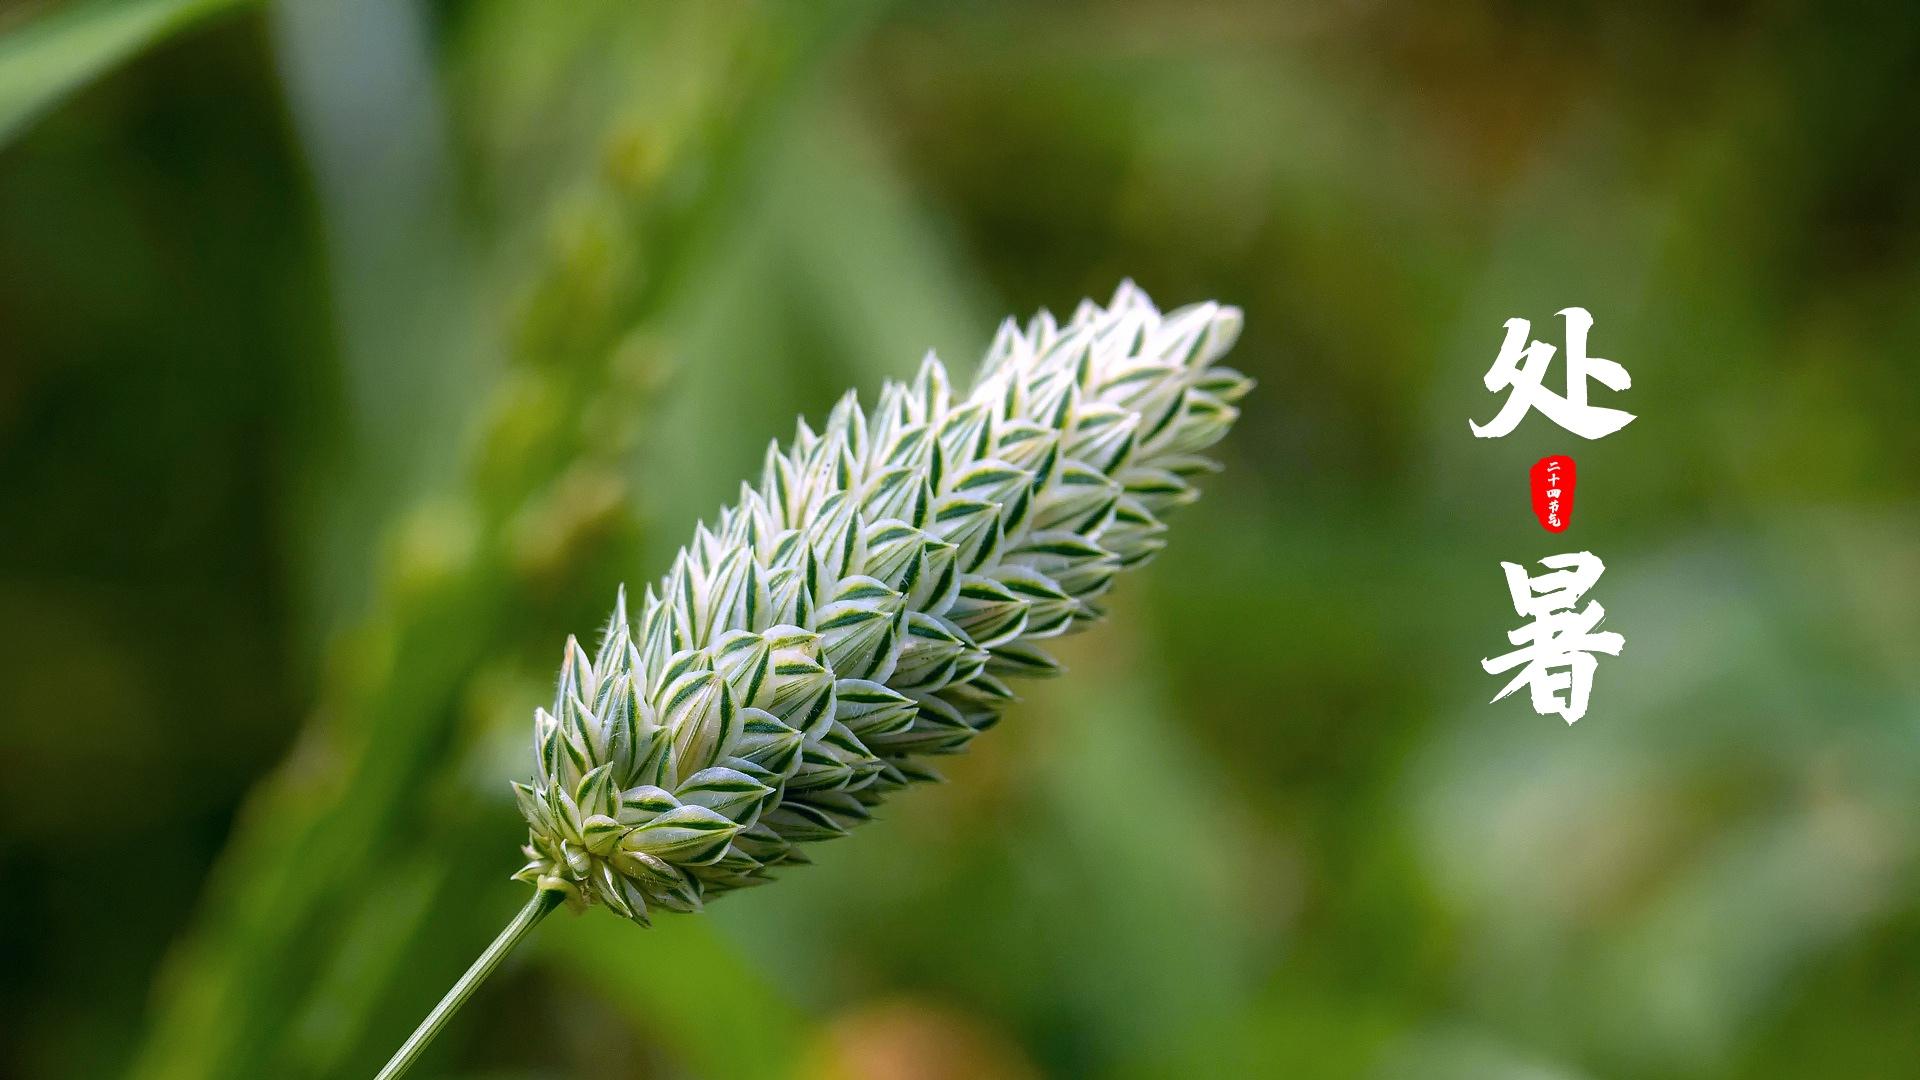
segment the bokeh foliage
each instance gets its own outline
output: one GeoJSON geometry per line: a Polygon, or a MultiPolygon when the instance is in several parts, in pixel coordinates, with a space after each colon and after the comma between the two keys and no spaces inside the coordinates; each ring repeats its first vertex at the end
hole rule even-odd
{"type": "Polygon", "coordinates": [[[1426,6],[453,3],[287,3],[34,5],[0,26],[0,561],[0,1073],[27,1076],[365,1076],[522,898],[510,795],[565,635],[596,626],[618,581],[644,582],[792,421],[937,349],[964,367],[1003,313],[1070,305],[1131,275],[1164,303],[1216,296],[1248,311],[1236,364],[1262,379],[1209,494],[1108,625],[1064,650],[1073,675],[1039,689],[954,769],[804,872],[644,933],[604,914],[551,920],[425,1064],[446,1075],[1904,1077],[1920,1054],[1920,706],[1914,347],[1920,344],[1920,144],[1908,136],[1920,22],[1895,8],[1426,6]],[[1628,642],[1576,729],[1502,701],[1477,665],[1512,621],[1496,565],[1580,544],[1607,559],[1598,595],[1628,642]],[[1596,351],[1630,367],[1634,426],[1579,447],[1541,419],[1492,444],[1467,435],[1503,318],[1592,308],[1596,351]],[[1576,454],[1584,485],[1570,540],[1534,531],[1519,478],[1545,452],[1576,454]]]}

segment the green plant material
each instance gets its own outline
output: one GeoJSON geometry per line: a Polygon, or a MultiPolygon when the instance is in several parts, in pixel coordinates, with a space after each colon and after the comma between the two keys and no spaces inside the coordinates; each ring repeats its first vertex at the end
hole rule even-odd
{"type": "MultiPolygon", "coordinates": [[[[654,908],[692,913],[721,893],[770,881],[773,868],[808,863],[799,845],[845,836],[894,791],[938,777],[928,759],[957,752],[998,720],[1014,693],[1005,678],[1055,675],[1061,667],[1039,644],[1099,620],[1101,598],[1121,570],[1143,564],[1165,547],[1163,516],[1197,497],[1194,479],[1218,467],[1199,455],[1227,434],[1253,381],[1215,363],[1238,339],[1240,310],[1210,302],[1162,313],[1129,281],[1105,309],[1085,301],[1064,328],[1044,311],[1023,329],[1004,322],[968,395],[955,396],[944,366],[930,353],[911,384],[887,383],[870,414],[848,393],[816,434],[803,420],[788,447],[770,446],[760,482],[696,534],[630,623],[623,589],[594,656],[569,639],[552,709],[535,711],[536,783],[513,786],[531,834],[520,878],[580,909],[598,904],[645,926],[654,908]]],[[[399,1077],[490,968],[526,911],[409,1037],[381,1075],[399,1077]]]]}
{"type": "Polygon", "coordinates": [[[517,944],[548,914],[560,903],[561,897],[557,893],[542,891],[535,894],[466,971],[408,1040],[381,1071],[377,1080],[393,1080],[406,1072],[440,1029],[517,944]]]}
{"type": "Polygon", "coordinates": [[[888,383],[870,414],[849,393],[817,434],[803,422],[788,448],[770,447],[760,482],[694,537],[630,623],[624,590],[594,655],[569,640],[552,709],[535,713],[536,783],[514,787],[531,834],[521,878],[583,906],[597,903],[644,925],[653,908],[695,912],[709,897],[769,880],[772,868],[808,861],[797,845],[844,836],[890,793],[935,776],[927,759],[955,752],[997,721],[1014,692],[1004,679],[1059,672],[1040,643],[1098,620],[1098,603],[1120,570],[1144,563],[1164,546],[1162,516],[1196,496],[1192,480],[1214,466],[1197,455],[1226,434],[1252,381],[1214,363],[1238,337],[1239,310],[1208,302],[1162,315],[1129,283],[1105,310],[1086,302],[1064,328],[1043,312],[1023,331],[1010,320],[1000,328],[970,395],[954,395],[945,368],[929,355],[912,384],[888,383]]]}
{"type": "Polygon", "coordinates": [[[518,619],[608,547],[625,526],[620,480],[632,449],[632,424],[616,439],[592,416],[643,416],[664,359],[653,331],[726,222],[747,160],[770,132],[794,85],[838,40],[853,6],[833,5],[729,23],[729,41],[746,57],[701,109],[687,114],[663,176],[642,188],[610,175],[569,194],[557,240],[531,277],[501,393],[482,421],[467,482],[421,502],[393,530],[396,555],[358,632],[348,637],[329,673],[319,714],[289,761],[252,794],[214,876],[196,927],[162,972],[155,1022],[132,1073],[145,1077],[287,1076],[320,1073],[351,1047],[338,1004],[309,998],[345,985],[370,995],[388,988],[325,975],[333,960],[319,946],[362,920],[378,895],[365,881],[433,856],[432,793],[458,766],[455,725],[476,668],[519,647],[528,632],[518,619]]]}
{"type": "Polygon", "coordinates": [[[34,20],[0,38],[0,146],[4,146],[64,96],[150,46],[213,14],[251,2],[247,0],[93,0],[69,5],[34,20]]]}

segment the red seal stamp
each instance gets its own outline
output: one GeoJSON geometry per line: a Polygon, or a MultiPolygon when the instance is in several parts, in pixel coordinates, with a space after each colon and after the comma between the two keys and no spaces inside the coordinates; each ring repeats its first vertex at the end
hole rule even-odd
{"type": "Polygon", "coordinates": [[[1529,476],[1532,509],[1543,528],[1552,533],[1564,532],[1570,522],[1573,509],[1576,480],[1575,462],[1571,457],[1564,455],[1551,455],[1540,460],[1530,469],[1529,476]]]}

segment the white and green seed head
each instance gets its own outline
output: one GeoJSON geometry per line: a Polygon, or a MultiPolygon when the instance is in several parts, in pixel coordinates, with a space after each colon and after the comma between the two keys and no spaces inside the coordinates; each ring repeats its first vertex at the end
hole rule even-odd
{"type": "Polygon", "coordinates": [[[514,786],[531,834],[521,878],[645,923],[653,907],[690,912],[719,893],[768,880],[771,868],[807,861],[799,845],[844,835],[892,792],[934,776],[927,759],[959,751],[1014,698],[1007,678],[1054,675],[1060,670],[1041,643],[1101,619],[1099,600],[1119,571],[1145,562],[1164,546],[1162,518],[1197,495],[1192,481],[1217,467],[1199,454],[1225,435],[1252,380],[1215,363],[1234,343],[1242,321],[1238,309],[1209,302],[1162,313],[1130,282],[1103,308],[1085,301],[1064,326],[1043,312],[1025,327],[1002,325],[969,392],[956,394],[941,363],[929,355],[911,384],[888,383],[869,410],[849,393],[816,432],[802,422],[790,445],[770,447],[761,478],[710,526],[702,524],[631,620],[624,591],[593,654],[569,640],[552,709],[535,712],[536,782],[514,786]]]}

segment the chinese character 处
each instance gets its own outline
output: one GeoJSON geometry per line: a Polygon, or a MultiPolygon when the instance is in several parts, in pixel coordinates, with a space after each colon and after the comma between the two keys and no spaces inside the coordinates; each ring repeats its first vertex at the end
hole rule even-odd
{"type": "Polygon", "coordinates": [[[1544,381],[1556,350],[1554,346],[1538,340],[1529,341],[1530,323],[1518,318],[1505,321],[1506,335],[1497,357],[1482,380],[1488,391],[1508,390],[1508,397],[1496,415],[1485,426],[1469,421],[1471,433],[1480,438],[1500,438],[1512,432],[1529,409],[1537,409],[1563,428],[1592,441],[1621,429],[1637,417],[1623,410],[1588,404],[1588,382],[1593,380],[1617,392],[1631,387],[1631,377],[1623,366],[1611,360],[1587,355],[1587,339],[1594,319],[1585,308],[1569,307],[1558,313],[1566,323],[1565,395],[1547,389],[1544,381]]]}

